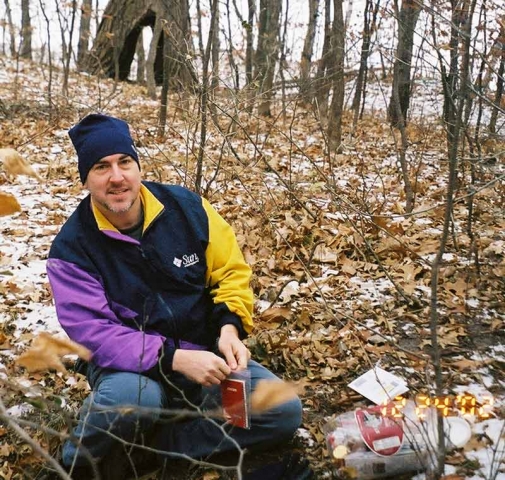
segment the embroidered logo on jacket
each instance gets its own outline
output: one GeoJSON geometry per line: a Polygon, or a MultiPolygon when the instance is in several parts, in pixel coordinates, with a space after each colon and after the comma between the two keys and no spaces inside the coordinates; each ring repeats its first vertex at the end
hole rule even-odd
{"type": "Polygon", "coordinates": [[[174,265],[178,267],[188,267],[193,265],[199,262],[199,258],[196,253],[192,253],[194,254],[187,255],[183,255],[182,259],[175,257],[173,261],[174,265]]]}

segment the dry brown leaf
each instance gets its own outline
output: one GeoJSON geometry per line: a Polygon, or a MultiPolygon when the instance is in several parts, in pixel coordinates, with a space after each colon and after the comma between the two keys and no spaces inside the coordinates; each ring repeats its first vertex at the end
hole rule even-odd
{"type": "Polygon", "coordinates": [[[21,207],[16,198],[12,195],[4,192],[0,192],[0,216],[10,215],[19,211],[21,211],[21,207]]]}
{"type": "Polygon", "coordinates": [[[258,320],[266,322],[282,322],[291,318],[293,311],[289,308],[283,307],[277,308],[279,307],[272,307],[274,308],[269,308],[263,312],[259,315],[258,320]]]}
{"type": "Polygon", "coordinates": [[[11,454],[14,449],[15,448],[8,444],[2,444],[4,445],[0,445],[0,457],[7,457],[11,454]]]}
{"type": "Polygon", "coordinates": [[[12,348],[11,343],[10,345],[9,338],[2,332],[0,332],[0,350],[7,350],[12,348]]]}
{"type": "Polygon", "coordinates": [[[11,480],[13,475],[13,471],[10,467],[8,462],[4,462],[0,467],[0,478],[3,480],[11,480]]]}
{"type": "Polygon", "coordinates": [[[91,356],[91,352],[83,346],[68,339],[56,338],[44,332],[34,339],[31,347],[17,359],[16,363],[21,366],[25,367],[29,372],[41,371],[51,369],[62,372],[67,372],[60,357],[70,354],[75,354],[85,360],[90,360],[91,356]]]}
{"type": "Polygon", "coordinates": [[[452,283],[451,282],[447,282],[443,284],[443,288],[459,297],[463,298],[465,297],[465,293],[468,291],[469,287],[468,283],[463,279],[459,278],[456,282],[452,283]]]}
{"type": "Polygon", "coordinates": [[[219,480],[221,477],[220,473],[217,471],[213,470],[203,474],[202,480],[219,480]]]}
{"type": "Polygon", "coordinates": [[[468,442],[467,442],[463,448],[464,452],[469,452],[475,450],[477,450],[488,447],[490,444],[490,440],[485,436],[472,435],[472,436],[468,442]]]}
{"type": "Polygon", "coordinates": [[[35,178],[41,183],[42,179],[38,174],[31,166],[15,149],[9,148],[2,148],[0,151],[0,163],[3,164],[3,168],[6,173],[13,176],[18,175],[24,175],[31,176],[35,178]]]}
{"type": "Polygon", "coordinates": [[[357,263],[345,257],[341,263],[341,268],[343,273],[346,273],[352,276],[356,274],[356,269],[355,267],[357,263]]]}
{"type": "Polygon", "coordinates": [[[451,367],[455,367],[459,369],[459,370],[463,370],[476,369],[481,367],[482,366],[482,362],[464,358],[460,360],[449,363],[451,367]]]}
{"type": "Polygon", "coordinates": [[[251,396],[251,409],[252,413],[259,413],[264,412],[295,398],[302,392],[304,387],[303,383],[295,383],[276,380],[260,380],[251,396]]]}

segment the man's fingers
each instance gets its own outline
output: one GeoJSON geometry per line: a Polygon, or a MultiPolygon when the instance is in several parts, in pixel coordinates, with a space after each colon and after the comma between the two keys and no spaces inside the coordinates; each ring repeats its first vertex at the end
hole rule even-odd
{"type": "Polygon", "coordinates": [[[229,350],[225,355],[227,365],[231,370],[235,370],[237,367],[237,362],[234,354],[233,351],[229,350]]]}

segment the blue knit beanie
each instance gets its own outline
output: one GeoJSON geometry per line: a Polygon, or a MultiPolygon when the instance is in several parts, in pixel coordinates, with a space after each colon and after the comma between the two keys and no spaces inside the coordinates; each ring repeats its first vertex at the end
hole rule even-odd
{"type": "Polygon", "coordinates": [[[90,114],[84,118],[77,124],[70,129],[68,133],[78,155],[78,169],[82,183],[84,184],[88,174],[93,165],[103,158],[110,155],[117,154],[124,154],[128,155],[134,159],[140,167],[138,155],[127,123],[122,120],[112,117],[100,114],[90,114]]]}

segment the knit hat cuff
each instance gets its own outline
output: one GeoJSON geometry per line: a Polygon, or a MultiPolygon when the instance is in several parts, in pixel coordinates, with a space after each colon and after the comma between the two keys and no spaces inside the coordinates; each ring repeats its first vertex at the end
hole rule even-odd
{"type": "Polygon", "coordinates": [[[131,156],[139,165],[139,160],[137,152],[130,136],[121,134],[115,129],[110,129],[103,129],[96,133],[89,132],[86,139],[80,147],[78,154],[78,165],[81,181],[85,183],[88,173],[95,164],[103,158],[115,154],[125,154],[131,156]]]}

